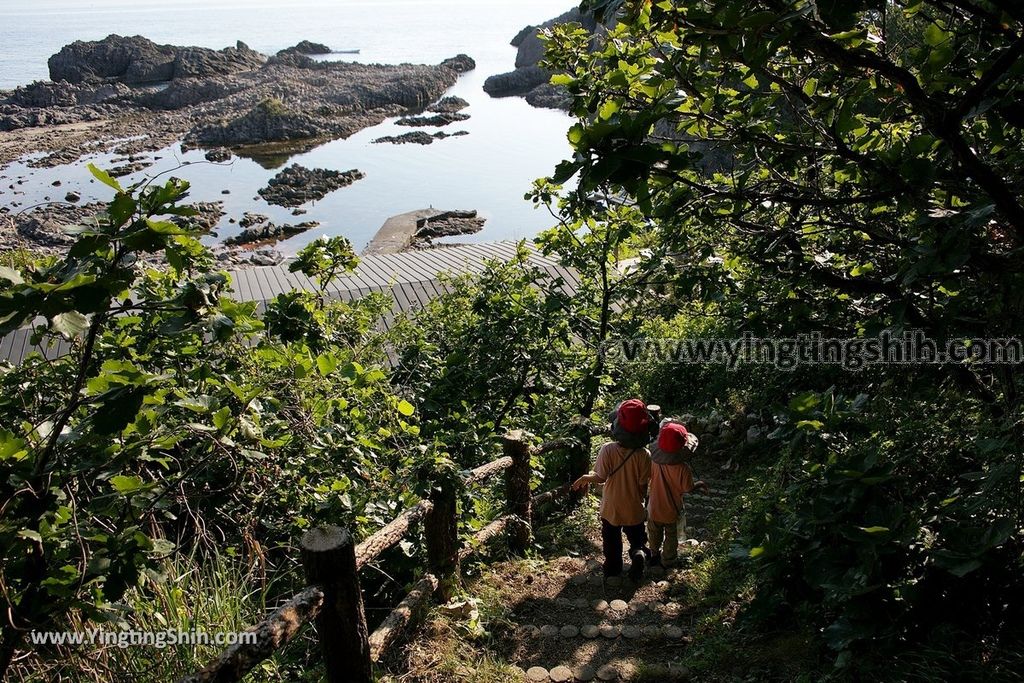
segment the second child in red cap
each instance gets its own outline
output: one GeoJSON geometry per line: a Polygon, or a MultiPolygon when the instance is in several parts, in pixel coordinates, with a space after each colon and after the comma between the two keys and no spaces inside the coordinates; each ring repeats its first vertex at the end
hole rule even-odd
{"type": "Polygon", "coordinates": [[[688,432],[682,424],[667,422],[662,426],[656,443],[651,446],[652,470],[648,508],[647,531],[652,553],[652,565],[675,562],[678,551],[678,526],[683,507],[683,497],[698,487],[707,491],[707,485],[701,481],[694,481],[693,470],[686,460],[696,449],[698,443],[696,437],[688,432]]]}

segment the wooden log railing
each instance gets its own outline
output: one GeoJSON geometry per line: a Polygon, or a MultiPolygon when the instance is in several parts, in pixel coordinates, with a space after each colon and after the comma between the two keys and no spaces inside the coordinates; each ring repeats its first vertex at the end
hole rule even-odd
{"type": "Polygon", "coordinates": [[[439,483],[431,497],[415,504],[357,546],[348,531],[337,527],[316,528],[304,535],[299,546],[308,586],[249,631],[257,637],[226,649],[203,670],[181,679],[179,683],[225,683],[237,681],[293,639],[307,622],[316,622],[328,682],[367,683],[373,680],[371,670],[401,633],[412,624],[434,597],[447,603],[461,582],[460,564],[487,544],[504,535],[510,551],[518,555],[529,549],[533,534],[533,509],[570,494],[568,483],[538,495],[531,495],[532,457],[563,449],[570,451],[570,475],[573,479],[588,468],[592,427],[582,421],[576,425],[573,438],[556,440],[530,448],[522,431],[509,432],[502,439],[503,456],[465,473],[458,482],[439,483]],[[372,634],[368,632],[358,573],[404,539],[418,522],[422,522],[427,549],[427,572],[372,634]],[[504,472],[506,513],[483,528],[464,546],[459,542],[457,502],[464,487],[484,483],[504,472]]]}

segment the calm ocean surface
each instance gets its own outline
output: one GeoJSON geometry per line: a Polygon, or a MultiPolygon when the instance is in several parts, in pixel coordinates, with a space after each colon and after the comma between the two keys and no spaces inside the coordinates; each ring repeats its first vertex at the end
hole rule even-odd
{"type": "MultiPolygon", "coordinates": [[[[565,133],[571,121],[561,112],[534,109],[518,98],[492,99],[481,90],[485,77],[514,68],[515,50],[508,43],[522,27],[555,17],[575,5],[571,0],[345,0],[324,1],[213,0],[138,0],[134,1],[0,0],[0,88],[9,88],[47,77],[46,59],[70,41],[100,39],[109,34],[142,35],[161,43],[222,48],[241,40],[267,55],[304,39],[324,43],[338,50],[361,50],[359,55],[334,56],[369,63],[435,63],[463,51],[477,61],[477,70],[463,76],[450,92],[470,101],[470,120],[447,127],[449,131],[468,130],[469,136],[441,140],[429,146],[370,144],[376,137],[408,131],[389,122],[289,159],[309,167],[363,170],[366,178],[307,207],[309,213],[297,220],[286,211],[252,198],[279,169],[265,169],[251,160],[237,159],[228,167],[196,163],[174,173],[193,182],[193,200],[224,201],[227,215],[219,233],[225,238],[238,230],[225,221],[248,210],[268,214],[277,222],[320,220],[321,227],[281,245],[286,253],[323,234],[346,234],[361,249],[389,216],[420,208],[475,208],[489,220],[482,232],[458,241],[481,241],[530,237],[551,225],[551,217],[522,199],[533,179],[547,174],[570,152],[565,133]]],[[[84,163],[109,161],[99,155],[70,166],[35,171],[17,162],[0,171],[13,179],[27,178],[16,196],[5,181],[0,190],[0,207],[16,201],[26,207],[53,193],[52,180],[63,179],[58,198],[71,189],[82,191],[85,200],[108,198],[89,181],[84,163]]],[[[164,158],[129,182],[175,167],[180,161],[202,162],[202,152],[183,154],[175,147],[155,153],[164,158]]]]}

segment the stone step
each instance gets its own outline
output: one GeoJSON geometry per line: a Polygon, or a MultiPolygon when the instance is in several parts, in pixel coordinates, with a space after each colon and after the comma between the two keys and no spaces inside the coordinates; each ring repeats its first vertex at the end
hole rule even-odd
{"type": "Polygon", "coordinates": [[[524,639],[572,640],[578,638],[594,640],[599,638],[609,640],[621,639],[651,642],[680,642],[686,638],[686,631],[681,627],[674,624],[663,625],[651,624],[640,625],[611,623],[605,622],[585,624],[583,626],[547,624],[539,627],[532,624],[520,625],[516,631],[524,639]]]}
{"type": "MultiPolygon", "coordinates": [[[[567,598],[557,598],[554,604],[565,610],[590,611],[597,615],[603,615],[607,618],[618,620],[631,615],[645,613],[670,618],[678,616],[682,613],[682,607],[674,601],[646,600],[627,601],[620,599],[607,600],[603,598],[597,598],[589,600],[582,598],[571,599],[567,598]]],[[[668,582],[662,582],[665,585],[658,588],[668,588],[668,582]]]]}
{"type": "MultiPolygon", "coordinates": [[[[523,680],[529,683],[584,683],[592,681],[612,682],[624,680],[619,667],[613,664],[607,664],[599,666],[568,667],[563,664],[549,669],[539,666],[532,667],[523,672],[523,680]]],[[[643,667],[646,676],[645,680],[655,680],[681,681],[689,679],[689,671],[685,665],[675,662],[665,664],[657,664],[643,667]]]]}

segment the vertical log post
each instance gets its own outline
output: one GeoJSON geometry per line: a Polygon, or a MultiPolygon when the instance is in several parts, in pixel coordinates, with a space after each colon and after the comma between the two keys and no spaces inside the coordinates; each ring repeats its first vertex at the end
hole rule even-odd
{"type": "Polygon", "coordinates": [[[506,497],[508,512],[517,517],[509,526],[508,539],[510,551],[515,554],[524,554],[530,547],[532,540],[532,510],[530,482],[531,476],[530,449],[521,430],[507,432],[502,441],[504,455],[512,458],[512,464],[506,471],[506,497]]]}
{"type": "MultiPolygon", "coordinates": [[[[574,481],[579,477],[589,472],[591,468],[591,458],[592,438],[589,421],[584,417],[578,417],[573,426],[573,434],[577,443],[570,456],[570,482],[574,481]]],[[[585,498],[585,493],[576,492],[571,495],[570,500],[574,506],[579,504],[585,498]]]]}
{"type": "Polygon", "coordinates": [[[460,585],[460,573],[457,501],[457,489],[455,483],[448,478],[439,483],[431,498],[433,507],[424,519],[424,530],[426,538],[429,571],[439,579],[438,595],[442,602],[450,601],[460,585]]]}
{"type": "Polygon", "coordinates": [[[367,625],[355,561],[355,543],[350,533],[338,527],[330,526],[309,531],[301,539],[301,558],[306,577],[310,584],[320,586],[324,592],[324,604],[316,620],[317,628],[329,683],[371,683],[373,679],[367,625]]]}

